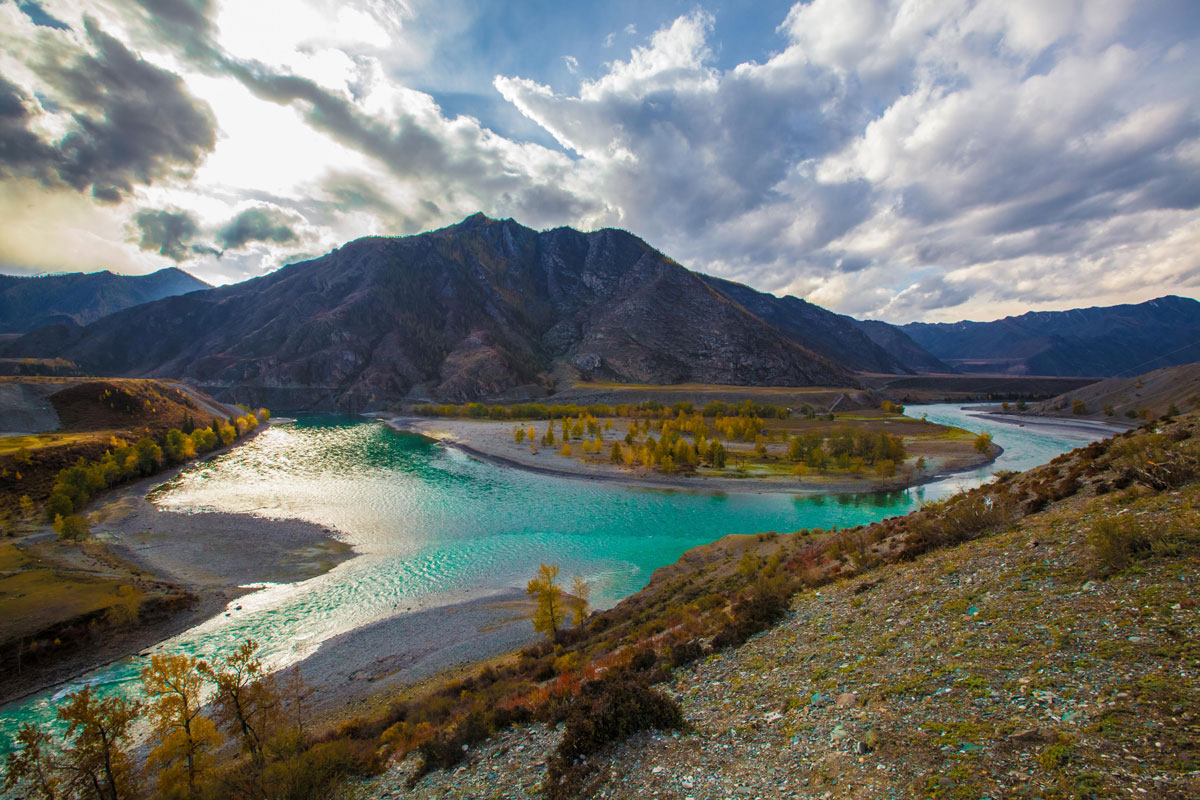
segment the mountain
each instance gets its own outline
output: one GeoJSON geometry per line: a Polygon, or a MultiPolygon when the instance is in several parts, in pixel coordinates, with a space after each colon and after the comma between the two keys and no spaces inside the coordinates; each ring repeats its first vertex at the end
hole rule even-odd
{"type": "Polygon", "coordinates": [[[133,306],[167,297],[210,288],[207,284],[178,268],[167,268],[151,274],[142,276],[119,275],[108,271],[32,277],[0,275],[0,333],[24,333],[47,325],[65,323],[86,325],[104,316],[133,306]]]}
{"type": "Polygon", "coordinates": [[[912,323],[899,328],[924,349],[963,372],[1102,377],[1139,374],[1156,368],[1200,361],[1200,302],[1190,298],[1167,296],[1139,304],[1088,308],[1057,312],[1034,312],[990,322],[912,323]]]}
{"type": "Polygon", "coordinates": [[[910,372],[945,374],[957,372],[954,368],[939,359],[918,344],[907,334],[897,326],[882,321],[866,320],[861,321],[855,320],[857,326],[869,339],[887,352],[910,372]]]}
{"type": "Polygon", "coordinates": [[[922,372],[953,372],[950,368],[923,350],[899,329],[886,323],[869,323],[880,328],[877,332],[849,316],[837,314],[793,296],[777,297],[738,283],[710,276],[700,275],[706,283],[721,294],[742,306],[798,343],[849,369],[864,372],[900,374],[922,372]]]}
{"type": "Polygon", "coordinates": [[[662,384],[688,382],[751,385],[854,385],[848,370],[804,346],[629,233],[610,228],[586,234],[564,227],[539,233],[510,220],[493,220],[477,214],[454,226],[409,237],[360,239],[325,255],[243,283],[160,300],[108,316],[79,330],[63,325],[41,329],[3,347],[9,356],[62,356],[98,374],[179,377],[219,397],[283,408],[363,407],[408,397],[457,401],[538,396],[576,379],[662,384]]]}

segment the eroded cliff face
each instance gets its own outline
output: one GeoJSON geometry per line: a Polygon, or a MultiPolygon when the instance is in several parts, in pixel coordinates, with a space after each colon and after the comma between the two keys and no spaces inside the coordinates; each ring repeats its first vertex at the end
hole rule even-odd
{"type": "Polygon", "coordinates": [[[50,335],[40,331],[10,346],[10,352],[63,355],[98,373],[181,377],[225,399],[272,404],[284,408],[368,407],[407,397],[453,401],[544,396],[557,382],[577,378],[660,384],[682,382],[779,385],[852,384],[848,372],[792,339],[628,232],[608,229],[586,234],[565,227],[539,233],[514,222],[475,215],[454,226],[410,237],[360,239],[323,256],[244,283],[150,303],[112,315],[85,328],[50,335]]]}

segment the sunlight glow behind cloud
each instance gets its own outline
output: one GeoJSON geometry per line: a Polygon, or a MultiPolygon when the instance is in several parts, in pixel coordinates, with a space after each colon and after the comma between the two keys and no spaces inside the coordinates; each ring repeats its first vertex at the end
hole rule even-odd
{"type": "MultiPolygon", "coordinates": [[[[1188,2],[1084,2],[815,0],[783,10],[765,27],[735,4],[708,3],[672,14],[617,2],[547,54],[532,21],[546,10],[511,4],[511,25],[479,32],[470,2],[130,0],[45,0],[43,10],[69,27],[39,25],[10,1],[0,3],[0,153],[0,206],[15,210],[0,222],[0,262],[9,272],[104,268],[144,272],[176,262],[208,281],[240,280],[364,234],[407,234],[457,221],[477,210],[537,227],[617,225],[638,234],[687,266],[777,292],[794,292],[838,311],[893,320],[991,318],[1015,311],[1142,300],[1169,292],[1196,295],[1200,284],[1200,116],[1195,76],[1200,73],[1200,10],[1188,2]],[[131,79],[162,93],[164,107],[213,120],[213,138],[120,98],[131,79]],[[269,209],[295,236],[222,237],[248,209],[269,209]],[[762,41],[757,58],[724,62],[727,40],[742,49],[752,27],[762,41]],[[188,245],[161,243],[194,222],[188,245]],[[463,88],[473,92],[469,115],[457,110],[463,88]],[[136,220],[159,225],[147,239],[136,220]],[[443,65],[452,52],[458,77],[443,65]]],[[[551,30],[571,29],[569,20],[543,19],[551,30]]]]}

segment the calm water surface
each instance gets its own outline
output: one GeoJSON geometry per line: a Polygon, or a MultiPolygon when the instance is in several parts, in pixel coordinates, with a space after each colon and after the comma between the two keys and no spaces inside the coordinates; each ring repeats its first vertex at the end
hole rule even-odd
{"type": "MultiPolygon", "coordinates": [[[[396,433],[379,422],[320,416],[269,429],[244,446],[189,468],[156,495],[160,507],[185,512],[223,511],[311,521],[332,528],[361,555],[303,583],[267,587],[239,600],[240,610],[218,616],[165,643],[163,649],[207,656],[228,651],[249,636],[261,643],[265,659],[276,668],[303,659],[328,637],[397,613],[452,603],[523,585],[541,562],[559,562],[563,576],[582,575],[593,584],[595,604],[603,608],[646,585],[653,570],[676,560],[685,550],[727,534],[850,526],[907,512],[921,503],[979,484],[999,469],[1026,469],[1100,436],[1083,432],[1053,432],[981,420],[953,405],[911,406],[907,414],[976,431],[990,429],[1006,451],[995,464],[904,492],[836,496],[732,493],[727,495],[631,489],[603,483],[552,478],[482,463],[413,435],[396,433]]],[[[0,709],[0,753],[23,721],[51,723],[55,699],[87,682],[111,691],[132,691],[141,661],[131,658],[41,695],[0,709]]]]}

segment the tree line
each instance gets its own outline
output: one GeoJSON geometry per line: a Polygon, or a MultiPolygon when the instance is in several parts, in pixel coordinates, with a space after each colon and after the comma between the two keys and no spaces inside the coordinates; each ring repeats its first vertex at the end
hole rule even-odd
{"type": "MultiPolygon", "coordinates": [[[[698,411],[694,403],[685,401],[667,405],[656,401],[645,401],[635,404],[592,404],[588,405],[527,403],[507,405],[488,405],[478,402],[463,404],[424,404],[413,407],[412,412],[422,416],[455,418],[504,420],[508,419],[533,420],[575,418],[584,415],[598,418],[613,417],[656,419],[668,419],[683,415],[699,414],[705,417],[730,416],[744,416],[783,419],[789,418],[794,410],[784,406],[756,403],[748,400],[741,403],[711,402],[698,411]]],[[[815,409],[806,405],[800,412],[815,419],[815,409]]]]}
{"type": "MultiPolygon", "coordinates": [[[[76,539],[87,532],[86,520],[77,514],[97,492],[141,477],[152,475],[167,466],[184,462],[201,454],[229,444],[254,430],[270,417],[266,408],[224,421],[214,419],[209,426],[197,427],[184,424],[191,430],[169,429],[159,440],[143,436],[132,443],[113,436],[110,448],[100,459],[90,460],[80,457],[74,464],[59,471],[45,505],[45,516],[54,522],[54,528],[65,538],[76,539]]],[[[32,509],[32,501],[21,497],[22,509],[32,509]]]]}

